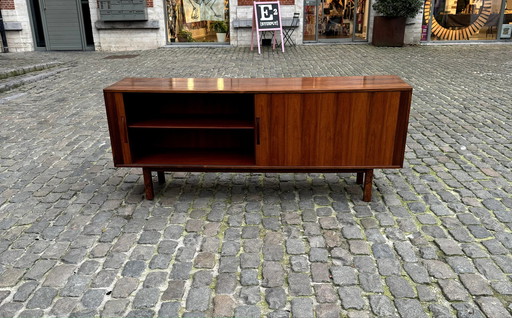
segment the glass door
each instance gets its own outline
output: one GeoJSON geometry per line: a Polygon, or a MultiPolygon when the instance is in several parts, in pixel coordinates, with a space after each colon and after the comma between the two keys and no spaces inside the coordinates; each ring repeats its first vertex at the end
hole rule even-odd
{"type": "Polygon", "coordinates": [[[370,0],[305,0],[304,7],[304,42],[328,42],[351,41],[365,41],[367,37],[368,24],[369,4],[370,0]]]}

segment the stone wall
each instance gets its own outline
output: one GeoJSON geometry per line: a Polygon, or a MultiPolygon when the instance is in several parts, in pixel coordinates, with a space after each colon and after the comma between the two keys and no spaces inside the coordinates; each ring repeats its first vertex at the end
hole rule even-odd
{"type": "Polygon", "coordinates": [[[29,14],[26,0],[15,0],[13,1],[7,1],[8,6],[6,5],[2,9],[2,16],[5,24],[15,25],[16,26],[14,30],[6,30],[7,40],[9,52],[14,52],[33,51],[34,47],[32,33],[32,29],[29,18],[29,14]]]}
{"type": "Polygon", "coordinates": [[[93,31],[95,50],[102,51],[114,51],[141,50],[158,48],[166,45],[166,29],[164,17],[164,1],[153,1],[148,4],[148,20],[147,22],[111,22],[102,24],[104,28],[105,25],[115,27],[110,29],[98,28],[101,23],[96,23],[99,19],[97,1],[94,0],[89,1],[93,31]]]}

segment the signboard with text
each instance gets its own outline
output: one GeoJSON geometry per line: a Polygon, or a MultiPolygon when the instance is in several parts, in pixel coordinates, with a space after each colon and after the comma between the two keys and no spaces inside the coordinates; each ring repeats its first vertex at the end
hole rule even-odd
{"type": "Polygon", "coordinates": [[[264,2],[254,2],[253,15],[253,21],[251,41],[251,51],[253,48],[254,33],[256,32],[257,37],[258,49],[258,53],[261,54],[260,41],[261,32],[272,31],[272,40],[273,48],[275,48],[276,38],[275,31],[279,31],[281,39],[282,52],[284,52],[284,46],[282,26],[280,12],[280,3],[277,1],[268,1],[264,2]]]}

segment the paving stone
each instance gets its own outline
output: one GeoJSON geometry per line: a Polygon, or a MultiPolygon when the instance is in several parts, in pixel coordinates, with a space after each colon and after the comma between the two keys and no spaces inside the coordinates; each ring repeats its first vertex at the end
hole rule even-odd
{"type": "Polygon", "coordinates": [[[357,284],[357,278],[355,269],[351,267],[347,266],[336,266],[330,268],[334,284],[341,286],[353,285],[357,284]]]}
{"type": "Polygon", "coordinates": [[[480,306],[480,307],[484,313],[490,317],[512,317],[512,316],[497,298],[493,297],[481,297],[476,300],[476,301],[480,306]]]}
{"type": "Polygon", "coordinates": [[[219,294],[231,294],[234,292],[237,285],[237,279],[235,274],[231,273],[220,273],[218,277],[217,276],[216,293],[219,294]]]}
{"type": "Polygon", "coordinates": [[[313,282],[330,282],[330,278],[329,265],[325,263],[312,263],[311,266],[311,274],[313,282]]]}
{"type": "Polygon", "coordinates": [[[240,306],[235,308],[235,317],[240,317],[255,318],[259,318],[261,314],[260,308],[256,306],[240,306]]]}
{"type": "Polygon", "coordinates": [[[488,295],[492,295],[493,293],[487,281],[481,276],[477,274],[462,274],[459,276],[464,286],[467,288],[471,295],[476,296],[488,295]]]}
{"type": "Polygon", "coordinates": [[[162,304],[159,311],[158,312],[158,317],[167,318],[171,318],[178,317],[179,315],[180,307],[180,303],[178,302],[164,302],[166,303],[162,303],[162,304]]]}
{"type": "Polygon", "coordinates": [[[436,278],[440,279],[444,279],[455,278],[456,276],[455,272],[452,270],[450,266],[443,262],[435,260],[425,260],[424,262],[430,275],[431,275],[436,278]]]}
{"type": "Polygon", "coordinates": [[[168,286],[168,288],[164,291],[162,295],[162,299],[163,301],[167,301],[177,299],[182,299],[184,293],[185,285],[185,281],[169,281],[168,286]]]}
{"type": "Polygon", "coordinates": [[[287,297],[284,289],[280,287],[277,287],[273,288],[269,288],[265,290],[265,299],[268,304],[269,308],[274,309],[284,308],[286,304],[287,297]]]}
{"type": "Polygon", "coordinates": [[[117,280],[117,281],[112,291],[112,297],[115,298],[126,298],[132,294],[136,289],[139,283],[138,279],[130,277],[124,277],[117,280]]]}
{"type": "Polygon", "coordinates": [[[372,250],[375,257],[375,258],[379,259],[386,258],[393,258],[395,257],[393,251],[390,246],[389,246],[385,244],[373,244],[372,246],[372,250]]]}
{"type": "Polygon", "coordinates": [[[454,302],[456,303],[452,303],[452,307],[457,311],[457,317],[463,318],[467,317],[476,318],[483,318],[485,317],[476,304],[460,302],[454,302]]]}
{"type": "Polygon", "coordinates": [[[286,241],[286,250],[288,254],[294,255],[303,254],[306,252],[306,248],[304,243],[302,240],[298,239],[289,239],[287,240],[286,241]]]}
{"type": "Polygon", "coordinates": [[[428,317],[424,311],[419,301],[415,299],[412,299],[403,298],[399,299],[396,299],[395,302],[396,307],[398,310],[399,314],[403,317],[414,318],[418,317],[419,318],[424,318],[428,317]]]}
{"type": "Polygon", "coordinates": [[[363,309],[366,304],[365,300],[362,296],[362,291],[359,287],[355,286],[348,286],[344,287],[339,287],[339,295],[341,299],[342,306],[346,309],[359,309],[357,310],[363,309]]]}
{"type": "Polygon", "coordinates": [[[331,284],[316,284],[314,285],[315,295],[318,303],[333,303],[337,301],[338,300],[338,296],[336,292],[331,284]]]}
{"type": "Polygon", "coordinates": [[[465,288],[457,281],[452,279],[439,279],[438,282],[443,292],[449,301],[466,301],[469,299],[469,295],[465,288]]]}
{"type": "Polygon", "coordinates": [[[245,269],[241,271],[240,276],[240,282],[242,286],[259,285],[260,282],[258,278],[258,274],[257,270],[251,269],[245,269]]]}
{"type": "Polygon", "coordinates": [[[96,308],[100,307],[106,293],[106,290],[102,289],[92,289],[87,291],[84,295],[81,300],[82,305],[86,308],[96,308]]]}
{"type": "Polygon", "coordinates": [[[157,288],[141,288],[136,294],[133,301],[133,308],[141,309],[144,308],[153,308],[156,304],[158,301],[160,294],[160,290],[157,288]]]}
{"type": "Polygon", "coordinates": [[[455,256],[453,257],[447,257],[446,260],[448,263],[457,274],[471,273],[475,273],[476,269],[473,264],[471,260],[466,257],[455,256]]]}
{"type": "Polygon", "coordinates": [[[417,285],[416,287],[418,295],[420,301],[425,302],[430,302],[435,301],[437,300],[436,295],[441,293],[439,292],[434,293],[432,288],[429,287],[429,285],[417,285]]]}
{"type": "Polygon", "coordinates": [[[39,260],[25,273],[24,278],[30,280],[38,280],[42,278],[44,274],[46,274],[56,263],[56,261],[52,260],[39,260]]]}
{"type": "Polygon", "coordinates": [[[377,293],[382,293],[384,292],[383,285],[382,283],[379,275],[371,273],[362,273],[359,275],[359,279],[360,285],[364,291],[368,292],[377,293]]]}
{"type": "Polygon", "coordinates": [[[24,275],[25,271],[24,269],[7,269],[7,270],[0,274],[0,288],[5,287],[10,287],[15,286],[20,279],[24,275]]]}
{"type": "Polygon", "coordinates": [[[307,318],[314,317],[313,308],[313,302],[311,299],[307,298],[295,298],[291,300],[291,307],[292,315],[293,317],[302,318],[307,318]]]}
{"type": "Polygon", "coordinates": [[[166,281],[166,280],[168,273],[164,272],[150,272],[146,277],[143,284],[143,288],[158,288],[162,286],[166,281]]]}
{"type": "MultiPolygon", "coordinates": [[[[226,295],[218,295],[214,297],[213,302],[213,313],[215,317],[230,317],[234,316],[234,311],[236,304],[235,302],[230,296],[226,295]]],[[[176,317],[178,316],[176,312],[176,317]]],[[[179,305],[178,308],[179,310],[179,305]]]]}
{"type": "Polygon", "coordinates": [[[97,273],[97,274],[93,279],[91,283],[91,287],[94,288],[108,287],[111,286],[115,279],[117,274],[116,271],[112,270],[102,270],[97,273]]]}
{"type": "Polygon", "coordinates": [[[211,290],[207,287],[199,287],[190,289],[186,302],[186,309],[189,311],[198,311],[200,312],[208,310],[211,294],[211,290]]]}
{"type": "Polygon", "coordinates": [[[58,292],[55,288],[47,287],[41,287],[35,291],[34,295],[29,300],[26,306],[27,309],[37,309],[35,308],[44,309],[49,308],[51,305],[58,292]]]}
{"type": "Polygon", "coordinates": [[[281,264],[276,262],[263,262],[263,268],[262,272],[263,276],[262,286],[267,287],[281,287],[284,283],[284,271],[281,264]]]}
{"type": "Polygon", "coordinates": [[[341,311],[341,310],[339,306],[335,304],[320,304],[315,307],[315,309],[316,317],[321,318],[336,318],[340,317],[341,311]]]}
{"type": "Polygon", "coordinates": [[[309,258],[311,262],[327,262],[328,260],[329,255],[327,249],[321,248],[312,248],[310,249],[309,258]]]}
{"type": "Polygon", "coordinates": [[[32,281],[25,283],[19,287],[17,291],[13,296],[13,301],[18,302],[24,302],[28,299],[39,284],[39,283],[32,281]]]}
{"type": "Polygon", "coordinates": [[[413,288],[412,287],[407,281],[407,280],[402,277],[396,276],[388,276],[390,277],[386,277],[385,282],[386,280],[386,285],[389,287],[390,291],[395,298],[414,298],[416,295],[413,288]]]}
{"type": "Polygon", "coordinates": [[[241,268],[257,268],[260,266],[261,258],[260,260],[260,255],[256,253],[244,253],[240,255],[240,264],[241,268]]]}
{"type": "Polygon", "coordinates": [[[75,298],[67,297],[69,298],[61,298],[56,300],[50,312],[52,314],[56,316],[67,316],[72,312],[74,311],[77,306],[79,306],[79,304],[75,298]]]}
{"type": "MultiPolygon", "coordinates": [[[[345,249],[340,247],[336,247],[331,250],[331,257],[341,263],[341,265],[349,265],[353,264],[353,256],[349,251],[345,249]]],[[[350,241],[353,242],[357,242],[355,241],[350,241]]]]}
{"type": "MultiPolygon", "coordinates": [[[[7,303],[0,306],[0,317],[14,317],[18,311],[19,312],[23,307],[23,304],[21,303],[7,303]]],[[[37,308],[39,307],[35,307],[33,308],[37,308]]]]}
{"type": "Polygon", "coordinates": [[[243,286],[240,290],[239,297],[243,302],[244,303],[248,305],[254,305],[260,302],[261,300],[261,294],[260,287],[258,286],[243,286]]]}
{"type": "Polygon", "coordinates": [[[60,296],[67,297],[79,297],[83,295],[87,289],[91,281],[91,277],[82,275],[72,275],[69,279],[65,286],[59,292],[60,296]]]}
{"type": "Polygon", "coordinates": [[[178,262],[173,265],[171,272],[170,277],[170,278],[174,280],[186,280],[189,278],[191,269],[192,269],[192,263],[188,262],[178,262]]]}
{"type": "Polygon", "coordinates": [[[458,243],[456,241],[444,238],[437,238],[435,241],[436,243],[439,247],[445,254],[450,256],[453,255],[464,255],[464,254],[458,243]]]}
{"type": "Polygon", "coordinates": [[[369,298],[370,305],[373,313],[378,317],[396,317],[397,315],[396,309],[393,304],[391,300],[386,296],[382,295],[371,295],[369,298]]]}
{"type": "Polygon", "coordinates": [[[311,278],[308,274],[302,273],[289,273],[288,278],[289,289],[292,296],[307,296],[312,295],[312,290],[311,285],[312,283],[311,278]]]}

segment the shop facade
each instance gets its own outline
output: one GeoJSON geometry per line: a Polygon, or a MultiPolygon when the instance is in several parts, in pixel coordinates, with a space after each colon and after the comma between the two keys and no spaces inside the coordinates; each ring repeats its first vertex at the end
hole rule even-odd
{"type": "MultiPolygon", "coordinates": [[[[10,52],[41,50],[84,50],[117,51],[149,49],[167,46],[194,45],[216,45],[249,46],[251,42],[251,32],[253,8],[253,0],[2,0],[0,4],[10,52]]],[[[512,0],[425,0],[424,9],[415,18],[407,20],[405,44],[464,42],[471,41],[510,41],[510,31],[512,27],[512,0]]],[[[288,26],[297,13],[300,20],[293,33],[293,42],[297,44],[322,43],[346,43],[371,42],[373,16],[377,13],[372,8],[372,0],[280,0],[283,25],[288,26]]]]}

